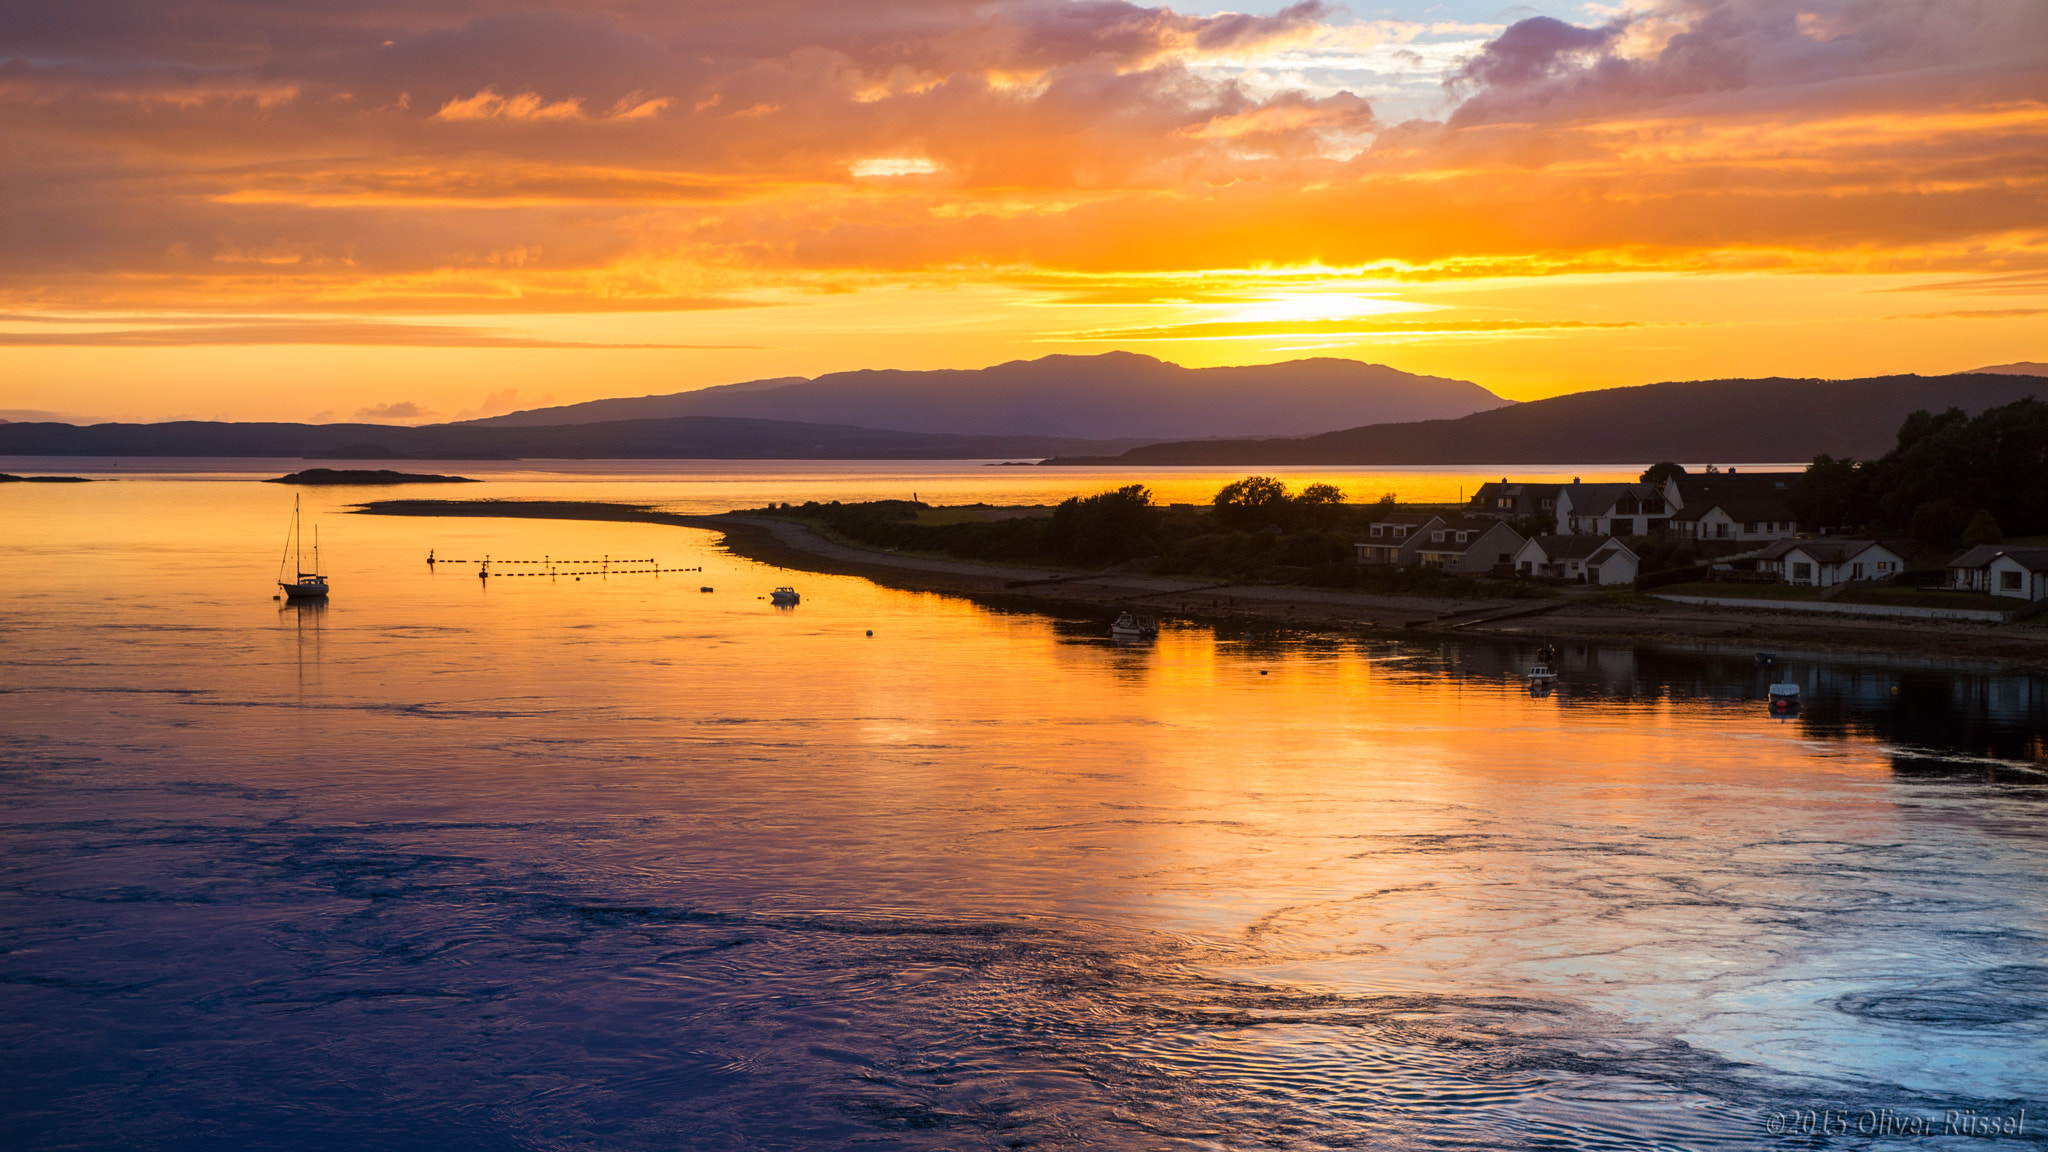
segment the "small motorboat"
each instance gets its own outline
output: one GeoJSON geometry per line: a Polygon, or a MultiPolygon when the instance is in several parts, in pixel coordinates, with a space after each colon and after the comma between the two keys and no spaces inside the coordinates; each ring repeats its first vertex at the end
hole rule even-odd
{"type": "Polygon", "coordinates": [[[1771,711],[1775,713],[1786,713],[1795,711],[1801,706],[1801,693],[1799,685],[1789,682],[1771,684],[1766,692],[1771,711]]]}
{"type": "Polygon", "coordinates": [[[791,586],[782,586],[777,588],[771,593],[769,598],[772,603],[779,606],[793,606],[800,603],[800,596],[791,586]]]}
{"type": "Polygon", "coordinates": [[[1532,666],[1526,676],[1527,680],[1532,687],[1539,686],[1548,687],[1554,684],[1557,678],[1556,674],[1547,662],[1538,662],[1532,666]]]}
{"type": "Polygon", "coordinates": [[[318,528],[316,524],[313,571],[306,571],[301,550],[301,521],[299,501],[295,495],[294,509],[287,552],[293,560],[295,579],[289,582],[283,579],[283,560],[281,560],[278,584],[287,599],[296,601],[326,598],[330,590],[324,576],[320,574],[318,528]]]}
{"type": "Polygon", "coordinates": [[[1766,652],[1760,651],[1754,654],[1756,662],[1759,667],[1768,667],[1772,665],[1776,662],[1776,654],[1772,652],[1766,652]]]}
{"type": "Polygon", "coordinates": [[[1119,640],[1137,640],[1156,639],[1159,630],[1156,620],[1148,615],[1135,614],[1127,611],[1122,613],[1112,625],[1110,630],[1113,638],[1119,640]]]}

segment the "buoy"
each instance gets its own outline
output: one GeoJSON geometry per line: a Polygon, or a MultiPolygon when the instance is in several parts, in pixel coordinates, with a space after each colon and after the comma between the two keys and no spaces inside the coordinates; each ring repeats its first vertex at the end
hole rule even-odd
{"type": "Polygon", "coordinates": [[[281,595],[273,595],[273,600],[281,600],[281,595]]]}
{"type": "Polygon", "coordinates": [[[871,638],[874,634],[873,629],[866,630],[866,636],[871,638]]]}
{"type": "Polygon", "coordinates": [[[1259,674],[1262,676],[1268,675],[1268,672],[1265,670],[1260,670],[1259,674]]]}

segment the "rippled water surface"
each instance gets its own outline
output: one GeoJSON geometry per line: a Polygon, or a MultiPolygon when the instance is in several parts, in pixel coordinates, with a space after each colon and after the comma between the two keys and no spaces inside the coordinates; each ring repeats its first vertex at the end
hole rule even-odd
{"type": "MultiPolygon", "coordinates": [[[[1809,702],[1796,720],[1770,718],[1751,657],[1566,645],[1559,690],[1537,699],[1520,687],[1526,648],[1171,626],[1154,646],[1115,647],[1101,619],[1060,619],[759,566],[722,553],[709,533],[647,525],[345,516],[358,491],[310,495],[335,596],[321,609],[270,600],[290,492],[215,476],[0,490],[0,1146],[31,1148],[1510,1148],[1993,1147],[1988,1138],[1856,1136],[1856,1116],[2028,1116],[2003,1147],[2039,1141],[2048,1067],[2048,683],[2026,676],[1785,655],[1809,702]],[[476,580],[473,567],[423,564],[438,556],[649,558],[702,573],[476,580]],[[1783,1131],[1826,1109],[1847,1133],[1783,1131]],[[804,595],[790,611],[761,598],[784,582],[804,595]]],[[[513,477],[483,493],[695,501],[671,476],[513,477]]],[[[718,481],[765,499],[814,497],[823,481],[759,468],[718,481]]],[[[974,475],[901,465],[886,476],[957,493],[974,475]]]]}

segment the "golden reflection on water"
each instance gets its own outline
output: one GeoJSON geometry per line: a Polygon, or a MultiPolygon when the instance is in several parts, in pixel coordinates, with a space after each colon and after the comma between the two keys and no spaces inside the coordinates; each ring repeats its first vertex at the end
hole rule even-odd
{"type": "MultiPolygon", "coordinates": [[[[321,607],[272,600],[291,492],[264,484],[162,480],[11,490],[1,497],[0,607],[16,709],[6,724],[22,755],[96,758],[128,779],[275,790],[296,820],[442,827],[466,851],[545,858],[556,874],[620,898],[794,909],[877,909],[1111,925],[1195,940],[1208,969],[1313,988],[1560,996],[1727,1051],[1787,1066],[1854,1060],[1855,1027],[1817,1041],[1790,1017],[1876,952],[1921,944],[1861,937],[1778,948],[1844,858],[1920,835],[1882,742],[1863,733],[1820,739],[1749,700],[1639,682],[1629,649],[1569,649],[1557,693],[1533,698],[1521,685],[1526,649],[1239,633],[1170,623],[1154,646],[1113,646],[1102,621],[1059,620],[844,578],[772,570],[716,551],[711,534],[653,525],[346,516],[357,490],[307,493],[334,596],[321,607]],[[633,556],[702,574],[479,580],[472,566],[424,562],[438,556],[633,556]],[[786,582],[804,594],[798,609],[775,610],[765,594],[786,582]]],[[[174,790],[152,800],[152,819],[265,808],[274,802],[174,790]]],[[[581,498],[639,498],[638,482],[575,484],[581,498]]],[[[505,492],[561,495],[538,481],[505,492]]]]}

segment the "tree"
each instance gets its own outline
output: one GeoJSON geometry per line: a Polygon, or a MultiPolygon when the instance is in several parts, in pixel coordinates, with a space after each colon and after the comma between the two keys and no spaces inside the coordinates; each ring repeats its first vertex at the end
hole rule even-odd
{"type": "Polygon", "coordinates": [[[1996,519],[1989,510],[1980,509],[1970,521],[1963,532],[1961,543],[1967,547],[2004,543],[2004,536],[1996,519]]]}
{"type": "Polygon", "coordinates": [[[1057,555],[1074,561],[1095,562],[1133,558],[1152,546],[1151,535],[1155,513],[1149,488],[1141,484],[1135,484],[1087,497],[1070,497],[1055,508],[1048,534],[1048,544],[1057,555]]]}
{"type": "Polygon", "coordinates": [[[1327,483],[1318,482],[1308,485],[1295,499],[1295,503],[1306,511],[1311,530],[1320,530],[1323,509],[1343,504],[1344,493],[1335,486],[1327,483]]]}
{"type": "Polygon", "coordinates": [[[1687,475],[1686,470],[1676,462],[1662,461],[1649,466],[1639,477],[1639,482],[1662,487],[1671,477],[1687,475]]]}
{"type": "Polygon", "coordinates": [[[1922,507],[1947,501],[1962,507],[1966,515],[1955,531],[1958,538],[1977,509],[1988,511],[2004,533],[2023,537],[2048,531],[2048,403],[2027,398],[1971,416],[1956,408],[1941,413],[1915,412],[1901,424],[1896,448],[1868,466],[1872,521],[1884,528],[1898,528],[1917,521],[1922,507]]]}
{"type": "Polygon", "coordinates": [[[1251,476],[1227,485],[1219,491],[1212,501],[1218,520],[1225,525],[1243,531],[1257,531],[1274,524],[1284,525],[1293,519],[1288,492],[1283,482],[1269,476],[1251,476]]]}
{"type": "Polygon", "coordinates": [[[1915,509],[1910,520],[1910,533],[1915,539],[1932,546],[1943,547],[1953,546],[1958,542],[1971,521],[1971,511],[1965,506],[1952,498],[1941,498],[1924,502],[1915,509]]]}
{"type": "Polygon", "coordinates": [[[1837,459],[1823,453],[1815,459],[1793,488],[1787,502],[1802,528],[1809,530],[1860,525],[1869,520],[1871,505],[1868,467],[1848,458],[1837,459]]]}

